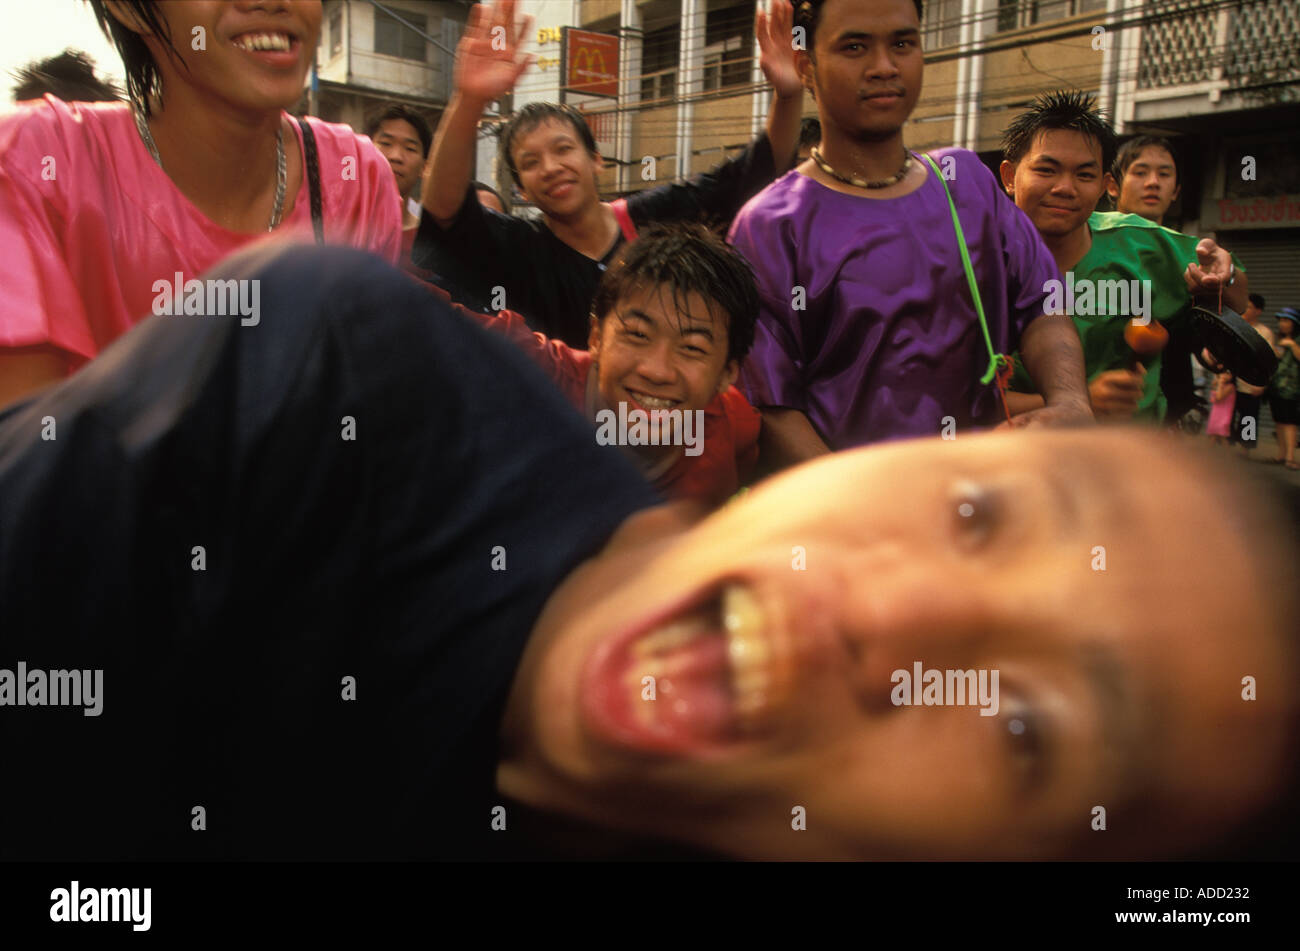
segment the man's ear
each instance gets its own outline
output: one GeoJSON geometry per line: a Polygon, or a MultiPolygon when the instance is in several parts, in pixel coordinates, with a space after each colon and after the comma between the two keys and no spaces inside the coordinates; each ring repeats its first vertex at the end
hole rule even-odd
{"type": "Polygon", "coordinates": [[[588,350],[591,354],[594,361],[599,359],[601,339],[601,322],[593,312],[589,318],[590,328],[588,342],[588,350]]]}
{"type": "Polygon", "coordinates": [[[739,373],[740,367],[739,361],[731,358],[724,367],[720,377],[716,392],[720,394],[724,392],[735,383],[739,373]]]}
{"type": "Polygon", "coordinates": [[[1108,173],[1104,176],[1105,189],[1111,199],[1117,202],[1120,195],[1120,189],[1119,185],[1113,176],[1108,173]]]}
{"type": "MultiPolygon", "coordinates": [[[[148,27],[139,17],[135,9],[119,0],[105,0],[105,7],[110,16],[132,32],[146,36],[151,35],[152,31],[148,27]]],[[[162,10],[157,11],[161,16],[162,10]]]]}
{"type": "Polygon", "coordinates": [[[1013,163],[1005,160],[1000,163],[999,170],[1000,177],[1004,187],[1008,194],[1014,199],[1014,185],[1015,175],[1018,163],[1013,163]]]}
{"type": "Polygon", "coordinates": [[[795,50],[795,61],[796,69],[802,80],[806,90],[816,99],[815,90],[815,64],[810,54],[805,50],[795,50]]]}
{"type": "Polygon", "coordinates": [[[1176,201],[1179,197],[1181,189],[1181,185],[1177,184],[1174,189],[1172,193],[1171,201],[1176,201]]]}

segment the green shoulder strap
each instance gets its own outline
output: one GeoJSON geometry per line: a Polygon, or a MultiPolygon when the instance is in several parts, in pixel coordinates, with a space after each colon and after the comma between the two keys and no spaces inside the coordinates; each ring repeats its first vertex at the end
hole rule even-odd
{"type": "Polygon", "coordinates": [[[968,252],[967,245],[955,205],[943,174],[928,154],[922,155],[943,188],[950,210],[961,258],[968,283],[990,358],[989,364],[979,382],[986,384],[993,382],[1002,361],[1010,362],[1007,358],[996,353],[992,345],[981,298],[968,252]]]}

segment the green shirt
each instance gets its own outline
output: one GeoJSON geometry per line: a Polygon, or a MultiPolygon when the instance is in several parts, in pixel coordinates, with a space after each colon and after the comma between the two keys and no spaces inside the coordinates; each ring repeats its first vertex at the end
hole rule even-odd
{"type": "MultiPolygon", "coordinates": [[[[1088,382],[1105,371],[1131,368],[1137,359],[1122,336],[1127,322],[1139,314],[1144,302],[1150,305],[1149,317],[1166,325],[1181,318],[1192,303],[1183,276],[1188,264],[1197,262],[1195,247],[1200,239],[1165,228],[1137,215],[1095,211],[1087,220],[1092,236],[1092,247],[1071,270],[1074,298],[1062,294],[1081,339],[1088,382]],[[1097,293],[1103,282],[1125,282],[1124,293],[1112,286],[1105,293],[1097,293]],[[1131,281],[1149,281],[1149,299],[1140,282],[1135,288],[1131,281]]],[[[1168,406],[1159,386],[1161,359],[1160,354],[1146,362],[1145,387],[1134,420],[1162,421],[1168,406]]],[[[1011,389],[1021,392],[1035,392],[1018,354],[1011,389]]],[[[1054,302],[1050,294],[1045,310],[1051,314],[1054,302]]]]}
{"type": "Polygon", "coordinates": [[[1270,388],[1276,396],[1286,399],[1295,399],[1300,397],[1300,364],[1292,351],[1288,348],[1284,348],[1275,373],[1270,383],[1270,388]]]}

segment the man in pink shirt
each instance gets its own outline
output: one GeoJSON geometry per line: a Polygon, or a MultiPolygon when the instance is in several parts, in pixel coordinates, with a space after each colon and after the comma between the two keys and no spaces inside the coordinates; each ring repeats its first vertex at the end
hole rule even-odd
{"type": "Polygon", "coordinates": [[[132,104],[68,104],[52,97],[24,104],[0,121],[0,407],[83,366],[113,340],[173,296],[161,289],[181,287],[239,248],[270,232],[310,241],[314,230],[309,185],[312,164],[319,170],[320,222],[324,242],[360,246],[395,263],[400,251],[400,214],[389,164],[371,143],[345,126],[308,120],[312,138],[283,110],[298,101],[319,35],[320,0],[286,0],[250,5],[187,0],[134,0],[114,5],[91,0],[95,14],[123,57],[132,104]]]}

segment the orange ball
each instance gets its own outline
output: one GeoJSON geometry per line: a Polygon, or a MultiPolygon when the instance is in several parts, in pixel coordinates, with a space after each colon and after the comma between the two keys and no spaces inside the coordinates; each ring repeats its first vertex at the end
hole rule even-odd
{"type": "Polygon", "coordinates": [[[1124,332],[1124,340],[1139,357],[1146,358],[1152,357],[1160,353],[1168,342],[1169,336],[1168,332],[1158,321],[1152,320],[1144,325],[1131,321],[1126,325],[1124,332]]]}

